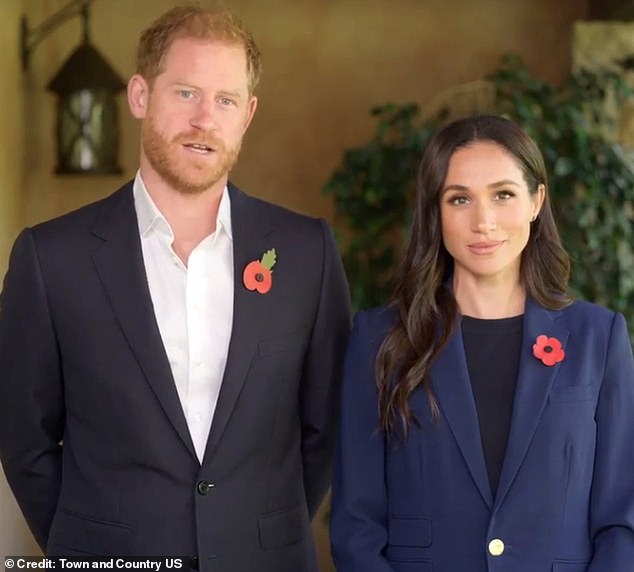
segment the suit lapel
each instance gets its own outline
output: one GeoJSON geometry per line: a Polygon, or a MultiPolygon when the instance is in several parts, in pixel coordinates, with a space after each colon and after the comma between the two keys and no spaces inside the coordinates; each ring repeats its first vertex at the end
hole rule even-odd
{"type": "Polygon", "coordinates": [[[561,364],[548,367],[533,355],[533,345],[540,334],[557,338],[565,348],[569,332],[562,322],[555,320],[559,312],[549,311],[539,306],[530,299],[527,299],[524,321],[521,353],[518,378],[514,401],[513,414],[505,458],[502,469],[495,503],[496,507],[502,503],[514,479],[527,452],[553,384],[561,364]]]}
{"type": "Polygon", "coordinates": [[[92,256],[108,299],[130,347],[164,411],[186,446],[195,457],[195,452],[156,321],[146,277],[132,192],[131,182],[104,203],[104,207],[93,229],[94,233],[104,241],[92,256]]]}
{"type": "Polygon", "coordinates": [[[456,328],[445,348],[439,355],[431,371],[431,376],[434,392],[437,397],[439,404],[472,476],[487,506],[492,507],[492,496],[483,453],[476,407],[468,372],[461,330],[458,322],[456,328]]]}
{"type": "Polygon", "coordinates": [[[264,240],[274,229],[262,219],[262,213],[256,201],[229,184],[233,237],[234,261],[234,305],[232,330],[225,370],[205,452],[205,459],[210,458],[222,435],[244,384],[251,362],[256,351],[262,325],[266,322],[267,296],[246,289],[243,283],[243,270],[249,262],[260,259],[265,251],[276,246],[264,240]]]}

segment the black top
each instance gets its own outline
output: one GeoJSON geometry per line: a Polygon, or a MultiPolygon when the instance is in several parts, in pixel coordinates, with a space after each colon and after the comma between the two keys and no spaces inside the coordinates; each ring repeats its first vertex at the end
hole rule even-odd
{"type": "Polygon", "coordinates": [[[518,372],[522,337],[523,315],[501,319],[480,319],[467,316],[462,317],[462,330],[468,370],[478,415],[482,445],[492,493],[495,496],[505,454],[511,422],[514,396],[518,372]]]}

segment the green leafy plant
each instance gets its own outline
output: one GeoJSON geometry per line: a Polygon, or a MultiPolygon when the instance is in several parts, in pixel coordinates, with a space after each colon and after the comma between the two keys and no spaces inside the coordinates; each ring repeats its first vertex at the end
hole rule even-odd
{"type": "Polygon", "coordinates": [[[334,197],[337,223],[336,229],[350,286],[354,309],[366,308],[384,302],[391,291],[392,274],[403,239],[402,231],[409,223],[410,206],[415,194],[415,181],[417,166],[425,144],[437,126],[436,120],[420,124],[418,106],[412,104],[400,106],[388,104],[371,109],[371,114],[378,120],[375,136],[367,145],[346,151],[341,165],[324,187],[324,193],[334,197]]]}
{"type": "Polygon", "coordinates": [[[550,177],[550,189],[563,242],[573,260],[572,288],[577,296],[606,305],[630,315],[629,323],[634,327],[634,175],[632,154],[621,147],[610,134],[616,130],[616,111],[632,93],[621,74],[605,69],[594,71],[582,70],[572,75],[564,86],[558,89],[531,76],[518,59],[506,57],[502,68],[493,73],[490,78],[495,85],[500,109],[519,122],[539,145],[544,155],[550,177]]]}
{"type": "MultiPolygon", "coordinates": [[[[495,88],[495,111],[516,120],[538,144],[545,158],[550,178],[550,191],[563,241],[573,261],[571,288],[576,296],[603,304],[625,313],[634,332],[634,158],[631,150],[624,149],[613,136],[618,109],[633,95],[622,74],[609,69],[583,70],[572,74],[562,86],[554,86],[533,76],[517,56],[506,56],[488,79],[495,88]]],[[[364,146],[345,152],[342,163],[322,189],[335,201],[337,229],[354,305],[358,309],[385,303],[391,292],[391,284],[403,239],[403,229],[408,225],[415,188],[416,168],[426,141],[443,119],[442,115],[423,120],[417,105],[398,106],[389,104],[371,111],[378,121],[374,138],[364,146]]]]}

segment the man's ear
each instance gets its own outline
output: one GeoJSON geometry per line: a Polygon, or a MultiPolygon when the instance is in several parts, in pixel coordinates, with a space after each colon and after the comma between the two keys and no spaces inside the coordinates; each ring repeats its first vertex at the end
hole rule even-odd
{"type": "Polygon", "coordinates": [[[146,116],[148,107],[150,89],[147,81],[140,74],[134,74],[130,79],[127,86],[127,94],[128,104],[132,115],[137,119],[142,119],[146,116]]]}
{"type": "Polygon", "coordinates": [[[251,96],[247,105],[247,113],[245,123],[244,122],[243,134],[245,133],[251,122],[255,113],[257,107],[258,101],[256,96],[251,96]]]}

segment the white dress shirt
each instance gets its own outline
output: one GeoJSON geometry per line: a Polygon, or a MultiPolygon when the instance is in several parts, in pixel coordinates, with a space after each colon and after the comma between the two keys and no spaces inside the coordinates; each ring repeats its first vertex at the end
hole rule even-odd
{"type": "Polygon", "coordinates": [[[227,187],[223,192],[218,211],[215,232],[203,239],[191,252],[186,266],[172,249],[175,234],[149,194],[138,171],[133,188],[135,206],[147,279],[156,318],[182,407],[199,461],[202,461],[225,369],[232,326],[234,281],[232,234],[230,200],[227,187]]]}

